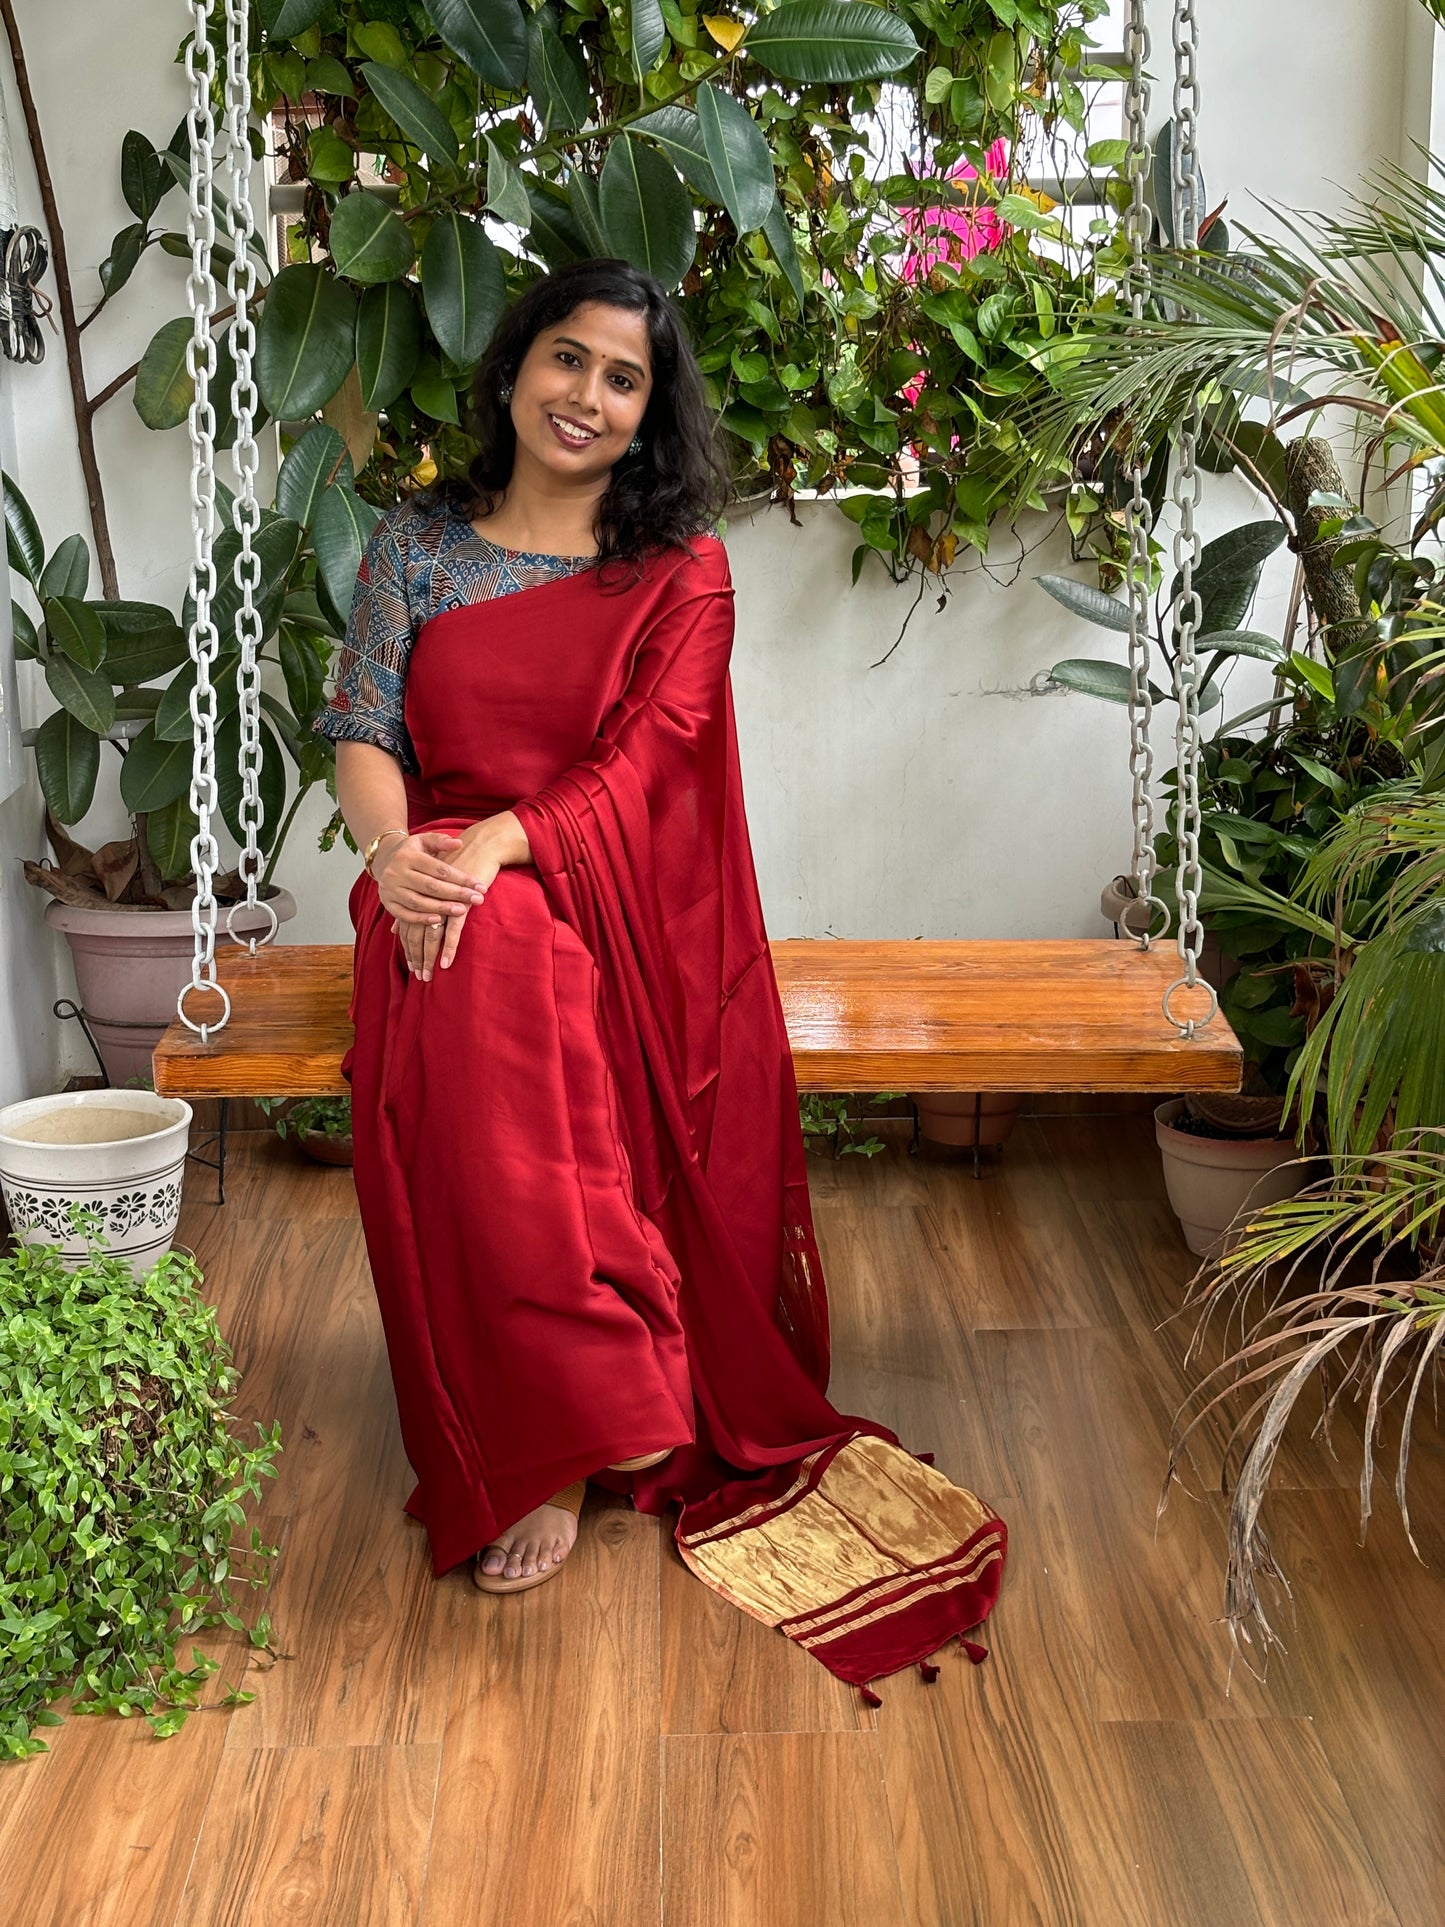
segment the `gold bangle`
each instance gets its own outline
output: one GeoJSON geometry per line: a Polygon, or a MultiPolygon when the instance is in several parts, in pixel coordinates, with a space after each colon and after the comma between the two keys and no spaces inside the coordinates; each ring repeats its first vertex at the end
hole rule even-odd
{"type": "Polygon", "coordinates": [[[363,867],[368,874],[373,874],[372,864],[379,846],[384,838],[395,835],[408,836],[411,832],[406,828],[389,828],[378,832],[368,844],[363,855],[363,867]]]}

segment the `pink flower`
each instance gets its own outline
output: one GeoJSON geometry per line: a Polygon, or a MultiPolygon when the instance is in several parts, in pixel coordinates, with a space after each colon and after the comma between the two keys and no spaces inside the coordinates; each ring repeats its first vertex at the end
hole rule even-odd
{"type": "MultiPolygon", "coordinates": [[[[1010,232],[992,204],[954,204],[905,209],[903,226],[907,239],[900,271],[904,281],[923,280],[937,264],[955,266],[998,247],[1010,232]]],[[[1004,176],[1008,163],[1006,141],[1001,137],[992,144],[984,156],[986,174],[991,184],[1004,176]]],[[[979,180],[978,171],[967,161],[961,161],[942,178],[954,185],[979,180]]]]}

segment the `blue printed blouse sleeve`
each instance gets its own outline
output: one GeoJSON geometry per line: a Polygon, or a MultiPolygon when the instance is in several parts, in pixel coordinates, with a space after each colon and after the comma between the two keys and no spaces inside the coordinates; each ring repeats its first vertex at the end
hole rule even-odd
{"type": "Polygon", "coordinates": [[[403,706],[408,660],[414,636],[404,532],[398,532],[395,513],[383,517],[372,532],[359,567],[346,632],[337,657],[334,692],[313,723],[313,730],[333,741],[373,742],[396,756],[407,773],[418,773],[418,761],[404,721],[403,706]]]}

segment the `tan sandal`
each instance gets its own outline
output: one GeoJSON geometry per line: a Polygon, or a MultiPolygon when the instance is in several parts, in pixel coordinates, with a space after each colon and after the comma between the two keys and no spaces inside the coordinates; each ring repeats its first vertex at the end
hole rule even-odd
{"type": "Polygon", "coordinates": [[[632,1458],[611,1464],[605,1469],[622,1472],[644,1469],[660,1463],[671,1455],[674,1448],[666,1448],[657,1452],[632,1458]]]}
{"type": "MultiPolygon", "coordinates": [[[[512,1578],[483,1572],[480,1559],[491,1549],[503,1550],[499,1542],[488,1543],[474,1559],[473,1578],[478,1589],[493,1593],[512,1593],[531,1588],[554,1577],[566,1561],[555,1561],[545,1570],[512,1578]]],[[[563,1491],[545,1502],[570,1512],[574,1517],[579,1516],[586,1490],[586,1479],[572,1483],[563,1491]]]]}

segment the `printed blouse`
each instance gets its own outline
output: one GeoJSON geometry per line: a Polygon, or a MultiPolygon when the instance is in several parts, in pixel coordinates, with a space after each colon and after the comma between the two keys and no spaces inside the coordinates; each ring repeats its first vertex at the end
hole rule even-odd
{"type": "Polygon", "coordinates": [[[337,659],[334,691],[311,728],[334,742],[345,740],[375,743],[398,757],[405,772],[419,775],[419,765],[403,716],[408,657],[414,640],[427,620],[448,610],[478,603],[591,567],[594,557],[553,555],[507,548],[478,533],[461,513],[444,501],[411,501],[387,512],[375,526],[360,566],[345,634],[337,659]]]}

